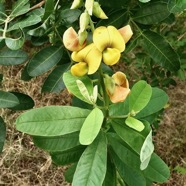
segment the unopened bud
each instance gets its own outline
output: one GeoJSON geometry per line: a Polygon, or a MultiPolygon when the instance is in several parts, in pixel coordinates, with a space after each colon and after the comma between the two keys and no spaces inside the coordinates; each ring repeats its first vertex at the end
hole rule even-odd
{"type": "Polygon", "coordinates": [[[115,83],[114,79],[106,74],[104,80],[104,82],[106,89],[108,95],[113,95],[115,88],[115,83]]]}
{"type": "Polygon", "coordinates": [[[87,11],[85,11],[85,12],[81,14],[80,19],[80,30],[82,33],[85,29],[86,31],[87,26],[89,25],[89,21],[90,19],[89,15],[87,11]]]}
{"type": "Polygon", "coordinates": [[[71,9],[76,9],[81,7],[83,3],[82,0],[74,0],[70,8],[71,9]]]}
{"type": "Polygon", "coordinates": [[[108,19],[108,18],[104,12],[101,8],[98,2],[94,2],[93,9],[93,15],[97,17],[97,18],[104,19],[108,19]]]}
{"type": "Polygon", "coordinates": [[[128,41],[129,41],[133,34],[133,32],[130,26],[131,25],[127,25],[123,27],[118,30],[122,36],[126,44],[128,41]]]}
{"type": "Polygon", "coordinates": [[[79,41],[80,45],[83,45],[85,42],[87,38],[88,34],[86,30],[82,31],[84,32],[79,31],[78,33],[79,41]]]}
{"type": "Polygon", "coordinates": [[[92,15],[93,9],[94,0],[86,0],[85,5],[86,10],[87,10],[89,15],[92,15]]]}

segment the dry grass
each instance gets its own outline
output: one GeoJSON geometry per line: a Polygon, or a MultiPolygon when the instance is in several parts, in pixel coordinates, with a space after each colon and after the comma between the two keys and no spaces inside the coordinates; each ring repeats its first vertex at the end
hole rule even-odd
{"type": "MultiPolygon", "coordinates": [[[[56,186],[60,185],[64,186],[68,184],[64,180],[63,173],[67,167],[58,167],[52,164],[51,160],[48,154],[40,150],[34,146],[30,137],[15,130],[15,125],[14,125],[16,117],[21,113],[8,110],[2,110],[1,115],[7,123],[7,138],[4,150],[0,157],[0,185],[11,186],[31,186],[35,185],[42,186],[56,186]]],[[[170,98],[170,106],[166,111],[155,139],[156,151],[168,164],[172,170],[173,170],[176,165],[182,165],[186,160],[186,106],[185,100],[186,96],[186,87],[183,82],[179,82],[178,86],[170,88],[168,91],[170,98]]],[[[45,76],[35,78],[30,81],[32,82],[24,82],[20,80],[20,77],[22,66],[17,66],[15,67],[1,67],[1,70],[4,75],[3,90],[12,91],[17,91],[25,93],[34,98],[37,107],[48,105],[65,105],[70,103],[70,97],[66,91],[65,91],[58,95],[56,94],[41,94],[41,85],[45,78],[45,76]]],[[[186,174],[185,176],[172,171],[171,177],[167,183],[161,185],[168,186],[186,186],[186,174]]]]}

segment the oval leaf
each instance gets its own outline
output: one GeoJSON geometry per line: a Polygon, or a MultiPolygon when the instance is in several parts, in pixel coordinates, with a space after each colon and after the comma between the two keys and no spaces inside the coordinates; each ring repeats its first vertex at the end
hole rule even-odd
{"type": "Polygon", "coordinates": [[[148,165],[152,154],[154,150],[154,146],[152,140],[152,129],[149,134],[147,136],[144,142],[140,152],[140,159],[141,163],[140,168],[142,170],[146,169],[148,165]]]}
{"type": "Polygon", "coordinates": [[[136,22],[147,25],[150,24],[154,24],[159,23],[165,19],[170,15],[170,13],[167,8],[167,3],[161,2],[153,2],[155,3],[150,3],[138,9],[139,10],[135,13],[133,18],[136,22]]]}
{"type": "Polygon", "coordinates": [[[28,74],[33,77],[40,75],[48,71],[49,70],[59,62],[62,57],[63,53],[63,49],[60,47],[50,46],[48,47],[47,47],[38,52],[29,62],[27,68],[28,74]]]}
{"type": "Polygon", "coordinates": [[[0,53],[0,65],[16,65],[24,63],[28,58],[28,55],[25,51],[21,50],[15,50],[5,49],[7,50],[2,50],[0,53]]]}
{"type": "Polygon", "coordinates": [[[185,10],[186,8],[186,1],[184,0],[169,0],[168,3],[168,8],[171,13],[178,13],[185,10]]]}
{"type": "Polygon", "coordinates": [[[152,95],[149,102],[148,103],[145,108],[140,111],[136,116],[136,118],[143,118],[150,115],[155,113],[159,111],[165,106],[168,101],[168,95],[162,90],[158,88],[152,88],[152,95]]]}
{"type": "Polygon", "coordinates": [[[10,92],[13,94],[18,98],[19,102],[19,104],[14,107],[11,108],[11,110],[25,110],[33,108],[35,104],[32,98],[29,96],[25,94],[16,92],[10,92]]]}
{"type": "Polygon", "coordinates": [[[9,108],[14,107],[19,104],[19,100],[18,99],[14,94],[8,92],[0,91],[0,108],[9,108]]]}
{"type": "Polygon", "coordinates": [[[152,93],[152,89],[150,85],[145,82],[146,81],[140,80],[142,81],[137,82],[132,88],[131,92],[129,96],[129,109],[131,113],[135,115],[135,113],[137,113],[145,107],[148,103],[151,97],[152,93]]]}
{"type": "Polygon", "coordinates": [[[79,134],[80,133],[76,132],[74,133],[73,133],[61,136],[49,137],[33,136],[33,140],[35,145],[38,146],[38,147],[51,152],[60,151],[65,151],[73,148],[80,145],[79,140],[79,134]]]}
{"type": "Polygon", "coordinates": [[[132,117],[128,117],[125,121],[126,125],[129,126],[129,127],[134,129],[135,130],[139,131],[140,133],[144,128],[144,126],[142,122],[132,117]]]}
{"type": "Polygon", "coordinates": [[[66,72],[68,70],[69,66],[69,64],[65,64],[63,65],[57,66],[50,74],[45,81],[42,88],[42,92],[50,92],[61,93],[59,92],[65,88],[65,85],[63,81],[63,77],[62,79],[64,72],[66,72]]]}
{"type": "Polygon", "coordinates": [[[163,37],[156,33],[151,31],[144,31],[142,35],[144,40],[143,45],[144,48],[148,53],[154,61],[166,69],[172,71],[176,71],[180,69],[180,60],[178,55],[165,40],[163,37]]]}
{"type": "Polygon", "coordinates": [[[104,178],[106,173],[107,157],[107,147],[106,138],[104,134],[102,133],[101,132],[97,138],[96,138],[92,144],[88,146],[82,155],[77,165],[77,166],[73,179],[72,186],[101,186],[104,180],[104,178]]]}
{"type": "Polygon", "coordinates": [[[24,113],[17,118],[16,123],[16,129],[20,131],[31,135],[40,136],[58,136],[67,134],[75,132],[80,130],[82,125],[85,120],[85,119],[90,112],[89,110],[77,108],[76,107],[64,106],[47,106],[49,107],[45,107],[34,109],[33,109],[24,113]]]}
{"type": "Polygon", "coordinates": [[[97,136],[101,128],[103,122],[104,116],[102,112],[99,108],[94,108],[85,120],[80,131],[79,139],[81,144],[84,145],[88,145],[92,143],[93,141],[97,136]]]}

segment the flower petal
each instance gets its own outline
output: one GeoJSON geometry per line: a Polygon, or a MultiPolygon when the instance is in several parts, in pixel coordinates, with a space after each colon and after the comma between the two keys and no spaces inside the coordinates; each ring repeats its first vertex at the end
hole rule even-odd
{"type": "Polygon", "coordinates": [[[86,56],[85,61],[88,65],[88,74],[92,74],[96,72],[98,69],[101,63],[102,57],[102,53],[98,50],[94,44],[91,44],[92,49],[91,47],[91,49],[86,56]]]}
{"type": "Polygon", "coordinates": [[[117,72],[116,73],[112,75],[113,80],[114,78],[115,84],[116,84],[123,87],[124,88],[129,88],[129,84],[125,74],[119,71],[117,72]]]}
{"type": "Polygon", "coordinates": [[[121,52],[123,52],[125,49],[125,43],[121,35],[117,29],[113,26],[108,26],[107,28],[109,35],[110,39],[110,43],[109,47],[111,48],[115,48],[119,50],[121,52]]]}
{"type": "Polygon", "coordinates": [[[84,43],[82,44],[84,45],[80,45],[78,37],[78,35],[75,30],[71,27],[69,28],[64,32],[63,37],[63,41],[64,45],[68,50],[73,51],[78,51],[85,47],[86,42],[84,43]]]}
{"type": "Polygon", "coordinates": [[[102,26],[101,26],[97,28],[96,28],[93,34],[93,41],[97,48],[102,52],[105,48],[109,47],[110,43],[110,39],[108,31],[106,27],[102,26]]]}
{"type": "Polygon", "coordinates": [[[121,55],[119,50],[115,48],[107,48],[107,49],[103,51],[103,60],[105,64],[109,65],[113,66],[112,65],[116,64],[119,60],[121,55]]]}
{"type": "Polygon", "coordinates": [[[128,41],[129,41],[133,34],[133,32],[130,26],[131,25],[127,25],[123,27],[118,30],[122,36],[126,44],[128,41]]]}
{"type": "Polygon", "coordinates": [[[127,97],[130,92],[130,89],[121,87],[120,86],[116,86],[115,89],[114,94],[112,95],[110,95],[110,99],[112,103],[123,102],[127,97]]]}
{"type": "Polygon", "coordinates": [[[77,76],[85,76],[83,75],[87,74],[88,70],[88,65],[87,64],[83,62],[80,62],[76,64],[71,67],[71,71],[72,75],[77,76]]]}

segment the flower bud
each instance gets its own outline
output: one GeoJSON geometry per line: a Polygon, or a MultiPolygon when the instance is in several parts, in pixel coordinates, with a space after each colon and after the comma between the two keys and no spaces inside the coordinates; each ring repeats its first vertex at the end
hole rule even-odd
{"type": "Polygon", "coordinates": [[[80,45],[84,45],[82,44],[86,41],[88,34],[86,30],[85,29],[82,33],[79,29],[78,36],[80,45]]]}
{"type": "Polygon", "coordinates": [[[97,17],[97,18],[104,19],[108,19],[108,18],[104,12],[101,8],[98,2],[94,2],[93,7],[93,15],[97,17]]]}
{"type": "Polygon", "coordinates": [[[130,26],[131,25],[127,25],[123,27],[118,30],[122,36],[126,44],[128,41],[129,41],[133,34],[133,32],[130,26]]]}
{"type": "Polygon", "coordinates": [[[85,76],[83,75],[87,74],[88,70],[88,66],[87,63],[84,62],[80,62],[76,64],[71,67],[71,71],[72,75],[77,76],[81,77],[79,76],[85,76]]]}
{"type": "Polygon", "coordinates": [[[89,15],[92,15],[93,9],[94,0],[86,0],[85,5],[86,10],[87,10],[89,15]]]}
{"type": "Polygon", "coordinates": [[[81,46],[79,40],[78,35],[75,30],[71,27],[69,28],[64,32],[63,37],[63,41],[64,45],[68,50],[73,51],[78,51],[85,47],[86,42],[84,42],[81,46]]]}
{"type": "Polygon", "coordinates": [[[117,72],[116,73],[112,75],[113,80],[114,78],[115,84],[116,84],[125,88],[129,88],[129,84],[125,74],[119,71],[117,72]]]}
{"type": "Polygon", "coordinates": [[[113,78],[107,75],[105,75],[104,82],[106,89],[108,95],[113,95],[115,88],[115,83],[113,78]]]}
{"type": "Polygon", "coordinates": [[[85,29],[86,31],[87,26],[89,25],[89,21],[90,19],[89,15],[87,11],[85,11],[85,12],[81,14],[80,19],[80,30],[82,33],[85,29]]]}
{"type": "Polygon", "coordinates": [[[75,9],[80,8],[83,4],[82,0],[74,0],[70,8],[71,9],[75,9]]]}
{"type": "Polygon", "coordinates": [[[104,50],[103,53],[103,59],[104,63],[111,66],[115,64],[119,61],[121,55],[119,50],[115,48],[108,48],[104,50]]]}

